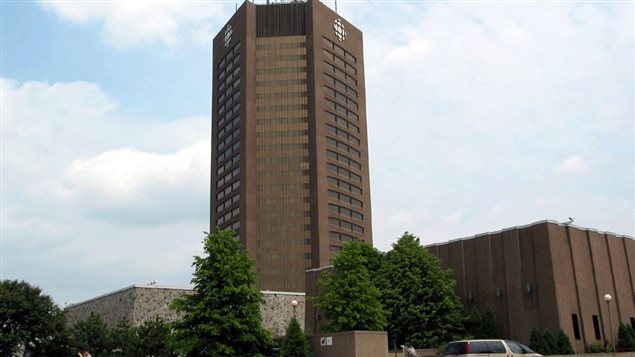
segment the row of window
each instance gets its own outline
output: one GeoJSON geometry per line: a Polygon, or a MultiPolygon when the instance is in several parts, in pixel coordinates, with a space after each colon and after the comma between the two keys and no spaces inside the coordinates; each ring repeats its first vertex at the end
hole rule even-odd
{"type": "Polygon", "coordinates": [[[347,60],[354,64],[356,64],[356,57],[337,44],[325,37],[324,36],[322,40],[323,42],[323,46],[328,49],[332,49],[334,52],[343,57],[347,60]]]}
{"type": "Polygon", "coordinates": [[[224,80],[221,78],[218,79],[223,82],[219,85],[219,92],[230,84],[234,79],[235,78],[239,78],[240,70],[240,66],[237,66],[234,70],[229,72],[224,80]]]}
{"type": "Polygon", "coordinates": [[[238,217],[240,214],[240,209],[238,206],[231,211],[221,216],[217,219],[217,224],[220,225],[230,220],[235,217],[238,217]]]}
{"type": "Polygon", "coordinates": [[[275,93],[263,93],[257,94],[257,99],[273,99],[292,98],[305,97],[307,96],[307,92],[277,92],[275,93]]]}
{"type": "Polygon", "coordinates": [[[218,131],[217,138],[219,139],[223,137],[226,133],[230,131],[236,126],[240,123],[241,116],[236,116],[229,122],[218,131]]]}
{"type": "Polygon", "coordinates": [[[329,184],[330,184],[344,190],[360,195],[362,194],[362,189],[354,185],[342,180],[338,179],[334,177],[328,176],[327,179],[329,184]]]}
{"type": "Polygon", "coordinates": [[[307,217],[311,216],[309,211],[296,210],[288,211],[289,210],[282,211],[278,211],[278,212],[270,210],[266,210],[258,213],[258,220],[266,219],[279,218],[290,218],[307,217]]]}
{"type": "Polygon", "coordinates": [[[356,75],[357,73],[357,69],[352,65],[348,63],[333,53],[325,49],[323,49],[323,57],[333,62],[337,65],[344,68],[348,72],[356,75]]]}
{"type": "Polygon", "coordinates": [[[290,104],[288,105],[266,105],[258,106],[257,108],[257,112],[279,112],[288,111],[305,110],[309,109],[307,104],[290,104]]]}
{"type": "Polygon", "coordinates": [[[308,135],[308,131],[306,130],[289,130],[287,131],[275,131],[257,132],[257,137],[287,137],[304,136],[308,135]]]}
{"type": "Polygon", "coordinates": [[[276,87],[286,86],[299,85],[303,85],[307,84],[307,80],[305,79],[289,79],[285,80],[271,80],[257,81],[256,84],[257,87],[267,87],[271,86],[276,87]]]}
{"type": "Polygon", "coordinates": [[[306,117],[282,117],[284,118],[276,117],[278,118],[257,119],[256,122],[257,125],[261,125],[284,124],[291,124],[304,123],[308,122],[306,117]]]}
{"type": "Polygon", "coordinates": [[[230,194],[235,190],[237,190],[240,186],[240,180],[236,181],[231,185],[227,187],[223,190],[218,192],[216,196],[217,200],[220,200],[230,194]]]}
{"type": "Polygon", "coordinates": [[[358,109],[358,103],[352,99],[343,94],[338,91],[327,86],[324,86],[324,92],[329,95],[339,100],[345,104],[350,106],[356,109],[358,109]]]}
{"type": "Polygon", "coordinates": [[[231,182],[229,181],[235,177],[238,177],[240,173],[240,167],[237,167],[220,178],[217,183],[217,188],[218,188],[222,187],[225,183],[231,182]]]}
{"type": "Polygon", "coordinates": [[[239,228],[240,230],[240,222],[241,221],[237,220],[232,223],[228,222],[225,225],[221,224],[216,224],[223,229],[230,229],[237,233],[234,237],[234,238],[236,241],[240,241],[239,228]]]}
{"type": "Polygon", "coordinates": [[[271,197],[267,198],[257,198],[257,204],[268,205],[285,205],[290,204],[309,203],[310,200],[309,197],[271,197]]]}
{"type": "MultiPolygon", "coordinates": [[[[226,109],[231,112],[231,114],[227,113],[225,113],[224,118],[227,118],[232,115],[236,113],[240,110],[240,102],[239,102],[234,105],[234,106],[230,108],[230,105],[225,103],[220,105],[217,109],[217,114],[221,115],[221,113],[225,112],[226,109]]],[[[219,119],[219,123],[220,125],[220,121],[219,119]]]]}
{"type": "Polygon", "coordinates": [[[353,223],[335,218],[329,217],[329,223],[334,226],[338,227],[342,229],[347,230],[358,233],[364,233],[364,229],[363,227],[353,223]]]}
{"type": "Polygon", "coordinates": [[[222,92],[222,91],[227,89],[227,90],[236,88],[240,83],[240,78],[237,74],[235,77],[233,71],[228,77],[221,81],[220,82],[218,86],[218,93],[222,92]]]}
{"type": "Polygon", "coordinates": [[[257,145],[257,151],[276,151],[291,150],[295,150],[308,149],[308,144],[304,143],[285,143],[281,144],[261,144],[257,145]]]}
{"type": "MultiPolygon", "coordinates": [[[[311,244],[311,240],[307,238],[308,239],[261,239],[256,242],[259,247],[275,247],[298,246],[305,246],[311,244]]],[[[304,273],[305,269],[299,269],[298,267],[297,272],[301,272],[304,273]]],[[[292,268],[286,268],[283,270],[297,270],[292,268]]],[[[278,269],[267,269],[268,273],[272,270],[276,271],[278,269]]]]}
{"type": "Polygon", "coordinates": [[[363,207],[363,202],[360,200],[354,198],[343,193],[332,190],[328,190],[328,195],[333,198],[338,200],[338,201],[346,203],[354,207],[363,207]]]}
{"type": "Polygon", "coordinates": [[[236,79],[231,85],[226,88],[224,92],[220,93],[217,100],[217,103],[222,103],[225,98],[230,96],[235,89],[240,86],[240,78],[236,78],[236,79]]]}
{"type": "Polygon", "coordinates": [[[348,166],[361,170],[361,164],[354,160],[330,150],[327,150],[327,156],[339,162],[347,165],[348,166]]]}
{"type": "Polygon", "coordinates": [[[238,102],[240,99],[240,92],[239,90],[232,94],[234,95],[227,96],[227,98],[221,98],[223,99],[227,99],[223,102],[220,97],[218,103],[220,104],[219,108],[223,107],[225,108],[229,108],[234,102],[238,102]]]}
{"type": "Polygon", "coordinates": [[[357,113],[334,101],[327,98],[325,98],[325,100],[327,107],[332,109],[342,114],[348,118],[357,121],[359,121],[359,117],[357,113]]]}
{"type": "Polygon", "coordinates": [[[325,83],[332,85],[339,89],[343,91],[348,95],[352,95],[353,97],[358,98],[358,92],[354,89],[343,82],[328,74],[324,73],[323,75],[324,77],[325,83]]]}
{"type": "Polygon", "coordinates": [[[227,107],[227,112],[222,116],[218,119],[217,127],[221,127],[229,120],[230,120],[233,115],[237,114],[240,110],[240,103],[236,103],[231,109],[227,107]]]}
{"type": "Polygon", "coordinates": [[[237,154],[229,160],[223,165],[217,168],[217,175],[221,175],[222,174],[227,170],[240,161],[240,155],[239,153],[237,154]]]}
{"type": "Polygon", "coordinates": [[[269,184],[257,185],[257,191],[285,191],[296,190],[309,189],[309,185],[308,183],[304,183],[302,184],[269,184]]]}
{"type": "Polygon", "coordinates": [[[306,224],[288,224],[274,225],[269,224],[265,225],[258,225],[257,230],[264,233],[287,232],[310,231],[310,225],[306,224]]]}
{"type": "Polygon", "coordinates": [[[358,126],[343,118],[335,114],[328,111],[325,111],[325,116],[339,125],[351,131],[358,133],[360,132],[360,130],[358,126]]]}
{"type": "Polygon", "coordinates": [[[240,50],[241,44],[240,42],[237,42],[226,54],[221,60],[218,65],[218,69],[221,70],[225,67],[227,63],[233,59],[234,55],[238,55],[240,50]]]}
{"type": "Polygon", "coordinates": [[[344,243],[354,241],[359,239],[355,237],[344,233],[330,231],[329,234],[330,239],[338,241],[344,243]]]}
{"type": "Polygon", "coordinates": [[[347,216],[357,220],[363,220],[363,215],[357,212],[347,208],[337,205],[333,204],[329,204],[329,210],[332,212],[337,213],[341,215],[347,216]]]}
{"type": "Polygon", "coordinates": [[[226,146],[230,144],[235,138],[239,137],[240,133],[240,128],[238,128],[226,136],[217,146],[217,150],[220,151],[226,146]]]}
{"type": "Polygon", "coordinates": [[[257,177],[297,177],[306,176],[310,175],[308,170],[282,170],[280,171],[269,171],[257,172],[257,177]]]}
{"type": "Polygon", "coordinates": [[[257,158],[257,163],[260,164],[292,164],[297,163],[308,162],[308,157],[296,156],[293,156],[289,157],[263,157],[257,158]]]}
{"type": "Polygon", "coordinates": [[[219,213],[229,208],[240,200],[240,193],[237,193],[237,194],[218,205],[216,209],[217,213],[219,213]]]}
{"type": "Polygon", "coordinates": [[[330,132],[335,134],[339,137],[344,139],[354,144],[359,145],[360,143],[360,139],[355,136],[350,134],[343,130],[329,124],[326,124],[326,130],[330,132]]]}
{"type": "Polygon", "coordinates": [[[326,142],[330,145],[337,148],[338,150],[349,153],[350,154],[358,157],[362,157],[360,151],[342,142],[330,137],[326,137],[326,142]]]}
{"type": "Polygon", "coordinates": [[[328,163],[327,162],[327,167],[328,171],[335,173],[341,176],[357,182],[361,182],[361,176],[352,172],[349,170],[334,164],[328,163]]]}
{"type": "Polygon", "coordinates": [[[217,161],[217,163],[220,163],[230,156],[232,153],[237,152],[240,147],[240,142],[236,142],[231,146],[230,146],[218,156],[217,161]]]}
{"type": "MultiPolygon", "coordinates": [[[[222,69],[219,74],[218,77],[219,80],[223,78],[226,74],[231,73],[234,66],[241,67],[239,66],[240,58],[240,54],[238,54],[238,55],[228,62],[227,63],[227,67],[222,69]]],[[[233,72],[235,73],[235,69],[233,72]]]]}
{"type": "Polygon", "coordinates": [[[275,49],[285,49],[298,48],[302,48],[306,47],[306,43],[304,42],[290,42],[286,43],[260,43],[256,45],[256,49],[258,50],[275,49]]]}
{"type": "Polygon", "coordinates": [[[276,74],[297,73],[305,73],[306,71],[306,66],[300,66],[298,67],[279,67],[261,68],[257,69],[256,73],[259,74],[276,74]]]}
{"type": "MultiPolygon", "coordinates": [[[[278,261],[299,260],[311,259],[311,253],[274,253],[270,254],[258,254],[258,261],[278,261]]],[[[262,272],[260,275],[263,276],[262,272]]]]}
{"type": "Polygon", "coordinates": [[[355,86],[357,86],[357,81],[353,76],[338,68],[334,65],[328,62],[324,61],[323,62],[324,66],[327,72],[329,73],[333,73],[337,76],[344,79],[346,83],[351,84],[355,86]]]}
{"type": "Polygon", "coordinates": [[[264,56],[266,55],[261,55],[257,56],[257,62],[285,62],[297,60],[306,60],[306,55],[302,54],[303,55],[270,55],[264,56]]]}

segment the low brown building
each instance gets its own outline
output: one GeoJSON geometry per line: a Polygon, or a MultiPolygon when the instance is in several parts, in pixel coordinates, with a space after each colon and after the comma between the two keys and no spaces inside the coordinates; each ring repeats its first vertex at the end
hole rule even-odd
{"type": "Polygon", "coordinates": [[[635,324],[635,240],[631,237],[550,221],[542,221],[523,226],[433,245],[428,248],[441,259],[442,264],[453,271],[457,281],[456,292],[467,308],[492,309],[501,327],[504,337],[528,343],[532,328],[543,327],[555,332],[561,329],[568,335],[576,351],[581,352],[591,343],[610,341],[609,307],[614,336],[616,340],[619,322],[635,324]],[[613,300],[607,303],[604,298],[605,294],[610,294],[613,300]]]}

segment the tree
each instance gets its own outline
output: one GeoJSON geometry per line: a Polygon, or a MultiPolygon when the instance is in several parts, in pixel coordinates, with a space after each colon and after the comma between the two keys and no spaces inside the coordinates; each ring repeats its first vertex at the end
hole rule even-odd
{"type": "Polygon", "coordinates": [[[313,357],[308,341],[295,315],[291,320],[286,330],[285,336],[280,351],[280,357],[313,357]]]}
{"type": "Polygon", "coordinates": [[[569,338],[567,334],[561,329],[558,334],[556,338],[557,352],[557,354],[562,355],[575,354],[575,350],[573,348],[569,338]]]}
{"type": "Polygon", "coordinates": [[[479,311],[476,307],[467,314],[467,318],[465,322],[465,326],[466,334],[472,338],[477,339],[500,339],[501,337],[500,327],[497,321],[491,308],[487,307],[483,312],[479,311]]]}
{"type": "Polygon", "coordinates": [[[92,312],[86,320],[79,321],[73,325],[71,330],[72,334],[72,343],[74,351],[88,351],[95,357],[108,356],[112,348],[111,332],[106,323],[99,314],[92,312]]]}
{"type": "Polygon", "coordinates": [[[52,300],[49,296],[43,294],[40,288],[32,286],[26,282],[14,280],[2,280],[0,284],[0,356],[11,356],[20,351],[26,356],[66,356],[69,352],[68,335],[65,325],[65,320],[63,312],[52,300]]]}
{"type": "Polygon", "coordinates": [[[359,241],[354,241],[345,244],[342,250],[334,257],[333,262],[334,267],[333,272],[324,272],[319,282],[324,291],[316,299],[316,304],[324,314],[328,321],[324,329],[329,332],[337,332],[355,330],[383,330],[387,323],[380,299],[381,293],[373,281],[368,268],[369,264],[377,264],[377,258],[380,253],[366,243],[359,241]]]}
{"type": "Polygon", "coordinates": [[[195,293],[175,300],[171,305],[173,309],[182,314],[182,318],[173,324],[173,332],[168,340],[178,355],[189,356],[253,356],[262,353],[269,353],[273,345],[270,333],[263,328],[260,306],[264,301],[262,294],[254,287],[257,275],[253,269],[254,264],[242,247],[234,238],[234,233],[229,230],[219,230],[203,239],[205,257],[195,256],[193,264],[195,270],[192,282],[195,293]]]}
{"type": "Polygon", "coordinates": [[[147,321],[137,328],[137,335],[135,351],[135,356],[173,357],[177,356],[169,350],[167,343],[167,339],[170,332],[170,329],[167,323],[157,318],[158,319],[147,321]]]}
{"type": "Polygon", "coordinates": [[[620,322],[618,333],[618,349],[620,352],[635,351],[635,329],[631,326],[620,322]]]}
{"type": "Polygon", "coordinates": [[[388,316],[388,332],[392,345],[407,345],[422,348],[435,348],[445,341],[450,341],[461,336],[463,320],[462,306],[454,290],[455,283],[452,273],[448,270],[442,268],[438,259],[422,246],[418,237],[406,233],[393,245],[393,249],[386,254],[381,270],[382,300],[388,316]]]}
{"type": "Polygon", "coordinates": [[[530,342],[529,347],[536,352],[545,355],[552,355],[559,354],[558,348],[557,341],[553,334],[549,330],[540,328],[534,328],[531,333],[530,338],[530,342]]]}
{"type": "Polygon", "coordinates": [[[137,343],[137,329],[131,326],[127,319],[123,319],[118,322],[116,326],[108,331],[108,334],[110,338],[110,349],[113,350],[120,351],[118,356],[125,357],[133,357],[137,355],[136,351],[137,343]]]}

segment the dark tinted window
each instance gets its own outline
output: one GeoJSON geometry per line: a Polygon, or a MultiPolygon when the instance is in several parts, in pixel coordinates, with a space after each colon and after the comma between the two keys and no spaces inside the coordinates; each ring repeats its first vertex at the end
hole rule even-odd
{"type": "Polygon", "coordinates": [[[507,340],[507,342],[506,340],[508,346],[513,353],[521,354],[524,353],[522,346],[516,342],[507,340]]]}
{"type": "Polygon", "coordinates": [[[448,345],[448,346],[445,352],[445,355],[453,355],[466,354],[466,342],[453,342],[448,345]]]}
{"type": "Polygon", "coordinates": [[[506,353],[505,347],[501,341],[475,341],[470,343],[470,353],[506,353]]]}
{"type": "Polygon", "coordinates": [[[595,337],[596,340],[601,340],[600,328],[598,316],[597,315],[593,315],[592,317],[594,329],[595,337]]]}

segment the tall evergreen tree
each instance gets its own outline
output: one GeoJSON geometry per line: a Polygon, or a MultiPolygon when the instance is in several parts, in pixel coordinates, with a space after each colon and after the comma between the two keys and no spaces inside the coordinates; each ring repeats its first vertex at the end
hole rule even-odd
{"type": "Polygon", "coordinates": [[[173,357],[177,356],[170,351],[167,345],[167,339],[170,332],[170,329],[167,323],[157,318],[153,320],[147,321],[137,328],[137,335],[135,352],[135,356],[173,357]]]}
{"type": "Polygon", "coordinates": [[[72,346],[75,351],[87,351],[91,353],[93,357],[97,357],[108,356],[112,348],[113,343],[111,339],[112,335],[106,323],[101,317],[101,316],[91,312],[88,318],[82,321],[77,322],[72,328],[72,346]]]}
{"type": "Polygon", "coordinates": [[[171,345],[179,355],[191,357],[215,356],[213,357],[254,356],[264,353],[269,353],[273,345],[270,333],[263,328],[260,306],[264,301],[262,294],[254,287],[257,276],[253,268],[254,264],[230,230],[219,230],[204,239],[204,257],[195,256],[193,265],[195,270],[192,282],[195,293],[173,301],[171,307],[182,314],[182,318],[174,323],[170,341],[171,345]]]}
{"type": "Polygon", "coordinates": [[[441,343],[460,337],[462,330],[463,317],[462,306],[454,290],[455,283],[452,273],[448,270],[442,268],[438,259],[422,246],[418,237],[405,233],[393,246],[392,250],[386,254],[381,271],[382,299],[388,318],[388,329],[391,345],[407,345],[419,348],[437,348],[441,343]]]}
{"type": "Polygon", "coordinates": [[[345,244],[343,248],[333,259],[333,272],[324,272],[320,281],[323,291],[316,299],[317,304],[328,320],[324,330],[330,332],[337,332],[355,330],[383,330],[386,325],[386,319],[380,299],[381,292],[373,281],[368,266],[376,263],[380,253],[366,243],[359,241],[354,241],[345,244]]]}
{"type": "Polygon", "coordinates": [[[482,312],[476,308],[472,309],[467,315],[467,318],[464,324],[466,335],[474,339],[498,339],[502,338],[500,330],[500,326],[497,321],[491,308],[488,307],[482,312]]]}
{"type": "Polygon", "coordinates": [[[284,339],[280,351],[280,357],[313,357],[309,343],[295,315],[291,320],[286,330],[284,339]]]}
{"type": "Polygon", "coordinates": [[[567,334],[561,329],[558,334],[556,338],[557,352],[560,355],[564,355],[575,354],[575,351],[567,334]]]}
{"type": "Polygon", "coordinates": [[[618,335],[618,352],[628,352],[635,351],[635,330],[632,326],[625,324],[621,322],[619,326],[618,335]]]}

